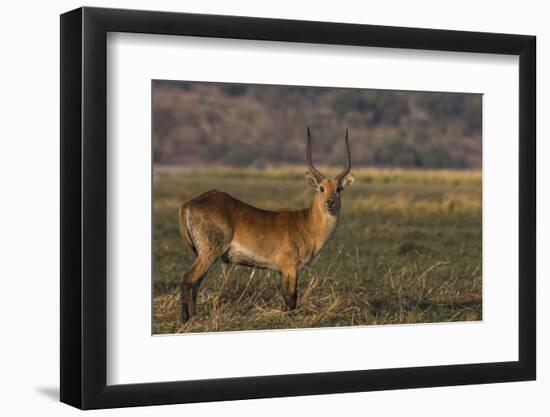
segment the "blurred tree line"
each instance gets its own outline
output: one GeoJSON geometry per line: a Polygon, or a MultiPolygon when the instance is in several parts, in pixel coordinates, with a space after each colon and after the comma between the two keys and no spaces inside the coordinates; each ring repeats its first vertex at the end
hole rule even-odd
{"type": "Polygon", "coordinates": [[[387,166],[429,168],[481,168],[482,103],[480,94],[425,92],[356,89],[164,81],[152,81],[154,163],[172,165],[221,164],[237,166],[261,166],[276,164],[303,164],[305,157],[307,124],[311,127],[314,138],[314,161],[320,165],[340,165],[343,160],[343,139],[345,128],[350,128],[350,141],[354,166],[387,166]]]}

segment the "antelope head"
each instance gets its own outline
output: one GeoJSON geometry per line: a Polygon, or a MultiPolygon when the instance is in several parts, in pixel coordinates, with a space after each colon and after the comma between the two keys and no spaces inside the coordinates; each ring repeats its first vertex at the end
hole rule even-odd
{"type": "Polygon", "coordinates": [[[309,127],[307,129],[307,161],[308,171],[306,174],[306,178],[311,186],[317,191],[313,200],[313,204],[319,208],[325,213],[329,215],[338,217],[340,211],[341,201],[341,194],[344,189],[353,183],[354,177],[350,174],[351,166],[351,158],[348,140],[348,131],[346,128],[345,141],[346,153],[347,157],[346,166],[342,172],[333,179],[328,179],[319,171],[313,165],[311,153],[311,135],[309,127]]]}

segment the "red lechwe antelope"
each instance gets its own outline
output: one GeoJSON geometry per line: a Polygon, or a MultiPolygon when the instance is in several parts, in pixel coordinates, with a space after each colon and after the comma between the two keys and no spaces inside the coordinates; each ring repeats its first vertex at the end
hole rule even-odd
{"type": "Polygon", "coordinates": [[[209,191],[183,204],[179,210],[179,221],[180,233],[197,257],[189,269],[182,275],[180,283],[181,295],[181,317],[184,322],[195,314],[197,293],[204,276],[218,259],[230,263],[277,271],[281,274],[283,294],[288,310],[296,308],[298,271],[314,259],[334,233],[340,216],[341,198],[341,191],[353,182],[354,178],[350,173],[351,160],[347,129],[345,139],[347,160],[346,167],[335,179],[327,179],[313,165],[311,155],[311,134],[308,126],[307,157],[308,172],[306,174],[307,181],[316,191],[308,209],[281,209],[274,211],[260,209],[243,202],[226,193],[215,190],[209,191]]]}

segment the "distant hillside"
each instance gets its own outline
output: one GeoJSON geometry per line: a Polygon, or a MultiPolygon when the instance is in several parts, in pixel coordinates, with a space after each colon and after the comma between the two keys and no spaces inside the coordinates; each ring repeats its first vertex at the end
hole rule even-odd
{"type": "Polygon", "coordinates": [[[153,136],[154,160],[156,164],[175,165],[211,164],[241,166],[260,166],[278,164],[304,164],[306,144],[306,126],[310,125],[314,138],[314,161],[321,165],[341,165],[343,160],[343,141],[345,128],[349,128],[353,162],[355,166],[389,166],[427,168],[481,168],[482,136],[481,94],[408,92],[400,91],[257,85],[192,82],[153,81],[153,136]]]}

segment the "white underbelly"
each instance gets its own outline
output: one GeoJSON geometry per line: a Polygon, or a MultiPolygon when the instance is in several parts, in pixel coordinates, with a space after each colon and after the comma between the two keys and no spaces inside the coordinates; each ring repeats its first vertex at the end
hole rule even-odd
{"type": "Polygon", "coordinates": [[[268,256],[263,256],[255,251],[240,244],[236,242],[233,242],[230,247],[228,251],[226,256],[229,262],[237,264],[251,266],[261,268],[269,269],[278,271],[279,269],[272,260],[267,257],[268,256]]]}

